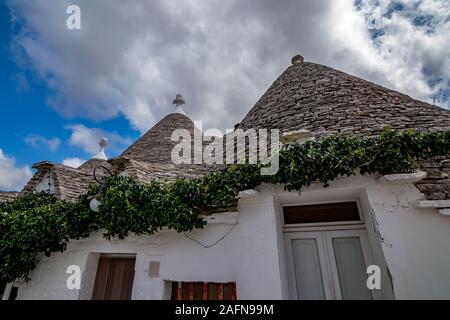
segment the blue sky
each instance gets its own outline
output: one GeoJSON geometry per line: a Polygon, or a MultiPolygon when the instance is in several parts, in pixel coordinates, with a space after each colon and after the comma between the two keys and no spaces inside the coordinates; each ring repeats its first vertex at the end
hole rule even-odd
{"type": "Polygon", "coordinates": [[[193,120],[202,120],[205,128],[231,129],[245,114],[289,63],[292,56],[299,53],[308,61],[324,64],[410,95],[415,98],[448,108],[450,89],[450,2],[445,0],[357,0],[340,1],[324,0],[310,1],[288,0],[274,2],[269,0],[247,1],[231,0],[225,5],[219,0],[204,1],[92,0],[2,0],[0,6],[0,190],[19,190],[32,174],[31,164],[44,160],[76,166],[80,161],[89,159],[97,150],[98,140],[104,135],[111,141],[106,153],[110,157],[118,155],[122,150],[173,109],[171,102],[177,93],[182,93],[187,102],[185,109],[193,120]],[[66,7],[71,4],[80,5],[82,15],[82,29],[74,31],[66,28],[66,7]],[[381,23],[375,28],[369,27],[367,21],[375,17],[381,23]]]}
{"type": "MultiPolygon", "coordinates": [[[[1,148],[10,151],[20,164],[31,164],[46,159],[61,163],[65,158],[76,157],[87,159],[92,155],[80,148],[67,143],[73,132],[67,127],[76,124],[82,124],[88,127],[100,127],[106,131],[117,132],[131,140],[139,137],[139,132],[130,128],[128,121],[119,115],[107,121],[94,121],[81,117],[63,118],[46,103],[46,99],[51,93],[46,84],[35,77],[33,73],[21,67],[12,51],[12,40],[20,25],[11,24],[10,13],[5,4],[1,2],[0,7],[0,67],[1,71],[0,76],[0,103],[2,114],[0,122],[1,148]],[[57,138],[61,140],[59,147],[53,151],[44,143],[39,143],[34,147],[26,142],[28,137],[35,135],[48,139],[57,138]]],[[[111,156],[117,155],[121,148],[110,151],[111,156]]]]}
{"type": "MultiPolygon", "coordinates": [[[[50,107],[47,102],[47,97],[52,94],[46,84],[35,76],[32,71],[23,67],[15,55],[12,45],[14,37],[20,30],[20,24],[11,23],[10,11],[2,1],[0,5],[0,71],[0,106],[1,110],[0,125],[0,148],[6,157],[14,158],[17,167],[30,166],[34,163],[44,160],[50,160],[61,164],[65,159],[78,158],[87,161],[93,153],[69,141],[74,131],[73,126],[83,125],[88,128],[100,128],[108,132],[117,133],[129,143],[139,137],[139,132],[131,128],[128,121],[120,115],[105,121],[95,121],[81,117],[63,117],[50,107]]],[[[117,156],[128,143],[120,143],[107,150],[108,156],[117,156]]]]}

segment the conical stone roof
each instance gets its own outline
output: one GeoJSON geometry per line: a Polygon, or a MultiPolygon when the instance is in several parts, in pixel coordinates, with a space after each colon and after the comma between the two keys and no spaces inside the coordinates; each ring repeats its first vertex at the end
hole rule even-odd
{"type": "Polygon", "coordinates": [[[125,157],[137,161],[153,163],[164,163],[171,162],[171,154],[173,147],[179,143],[179,141],[172,141],[171,138],[173,132],[178,129],[184,129],[189,131],[191,135],[191,140],[193,143],[194,135],[194,130],[199,130],[196,129],[192,120],[182,113],[172,113],[169,114],[161,120],[146,133],[121,154],[120,157],[125,157]]]}
{"type": "Polygon", "coordinates": [[[412,128],[422,130],[443,130],[450,129],[450,111],[414,99],[406,95],[323,65],[307,62],[298,61],[287,68],[260,99],[238,126],[242,129],[257,128],[278,128],[284,132],[305,129],[316,135],[343,133],[352,133],[368,135],[377,133],[388,125],[398,129],[412,128]]]}

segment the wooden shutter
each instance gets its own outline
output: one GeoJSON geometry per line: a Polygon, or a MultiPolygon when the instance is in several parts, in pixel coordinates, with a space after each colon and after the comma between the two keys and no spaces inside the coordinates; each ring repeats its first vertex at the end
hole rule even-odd
{"type": "Polygon", "coordinates": [[[171,299],[174,300],[236,300],[236,283],[214,283],[192,282],[172,282],[172,294],[171,299]]]}
{"type": "Polygon", "coordinates": [[[135,258],[119,258],[101,257],[99,260],[96,277],[92,299],[95,300],[130,300],[131,298],[134,275],[135,258]]]}

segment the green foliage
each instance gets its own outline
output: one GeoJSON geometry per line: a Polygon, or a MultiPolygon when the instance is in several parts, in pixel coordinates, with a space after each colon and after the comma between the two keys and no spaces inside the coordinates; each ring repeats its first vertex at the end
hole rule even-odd
{"type": "Polygon", "coordinates": [[[234,166],[222,172],[214,172],[202,178],[189,180],[178,178],[175,182],[161,184],[154,181],[146,184],[140,184],[128,177],[112,177],[107,180],[99,199],[102,204],[98,215],[94,217],[95,224],[105,231],[105,235],[108,239],[112,237],[125,238],[131,232],[138,235],[143,234],[153,234],[164,227],[181,232],[189,231],[195,228],[203,228],[204,222],[199,215],[204,212],[211,211],[217,208],[225,208],[237,200],[238,191],[255,187],[258,183],[258,166],[245,165],[241,167],[234,166]]]}
{"type": "MultiPolygon", "coordinates": [[[[41,254],[49,255],[53,252],[63,252],[69,239],[80,237],[80,228],[78,224],[84,215],[92,215],[88,208],[81,203],[73,204],[58,200],[55,196],[44,193],[30,193],[5,203],[0,203],[0,280],[10,281],[19,278],[26,278],[30,270],[34,269],[36,258],[41,254]]],[[[87,230],[82,231],[81,236],[88,236],[87,230]]]]}
{"type": "Polygon", "coordinates": [[[107,179],[98,198],[102,203],[97,214],[89,209],[89,200],[100,191],[100,186],[93,186],[87,194],[80,197],[75,204],[59,200],[54,196],[44,193],[32,193],[21,196],[11,201],[0,204],[0,281],[11,281],[18,278],[27,279],[39,256],[64,251],[69,240],[88,237],[91,232],[101,230],[105,238],[110,239],[114,237],[121,239],[127,237],[130,232],[138,235],[155,233],[164,228],[172,229],[178,232],[183,232],[203,227],[205,223],[200,214],[235,205],[240,191],[254,188],[262,183],[283,184],[287,190],[300,190],[319,180],[325,187],[338,176],[350,176],[358,172],[370,174],[377,172],[383,174],[409,172],[413,170],[417,161],[440,155],[449,155],[450,147],[450,132],[435,133],[431,132],[420,133],[410,130],[400,133],[388,128],[378,136],[369,138],[353,136],[331,136],[298,144],[284,146],[280,152],[280,168],[277,174],[272,176],[260,176],[260,165],[234,165],[223,171],[212,172],[201,178],[189,180],[179,178],[174,183],[160,183],[153,181],[146,184],[140,184],[130,178],[120,177],[112,177],[107,179]]]}
{"type": "Polygon", "coordinates": [[[418,161],[441,155],[449,155],[450,149],[450,132],[425,132],[421,133],[411,130],[406,130],[400,133],[387,127],[379,136],[371,137],[347,136],[330,136],[315,140],[311,140],[301,145],[297,144],[285,146],[280,152],[280,169],[276,175],[269,177],[267,182],[284,184],[287,190],[299,190],[304,187],[308,187],[313,182],[320,181],[326,188],[330,182],[340,176],[348,176],[356,174],[358,170],[362,174],[371,174],[377,172],[381,174],[404,173],[413,171],[418,161]]]}

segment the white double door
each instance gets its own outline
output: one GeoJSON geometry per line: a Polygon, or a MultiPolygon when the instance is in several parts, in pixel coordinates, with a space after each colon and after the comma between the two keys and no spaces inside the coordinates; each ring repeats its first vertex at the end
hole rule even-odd
{"type": "Polygon", "coordinates": [[[365,230],[340,230],[336,231],[325,231],[291,232],[285,233],[290,294],[292,299],[373,299],[372,293],[367,287],[366,282],[368,276],[366,272],[368,265],[372,264],[372,255],[365,230]]]}

